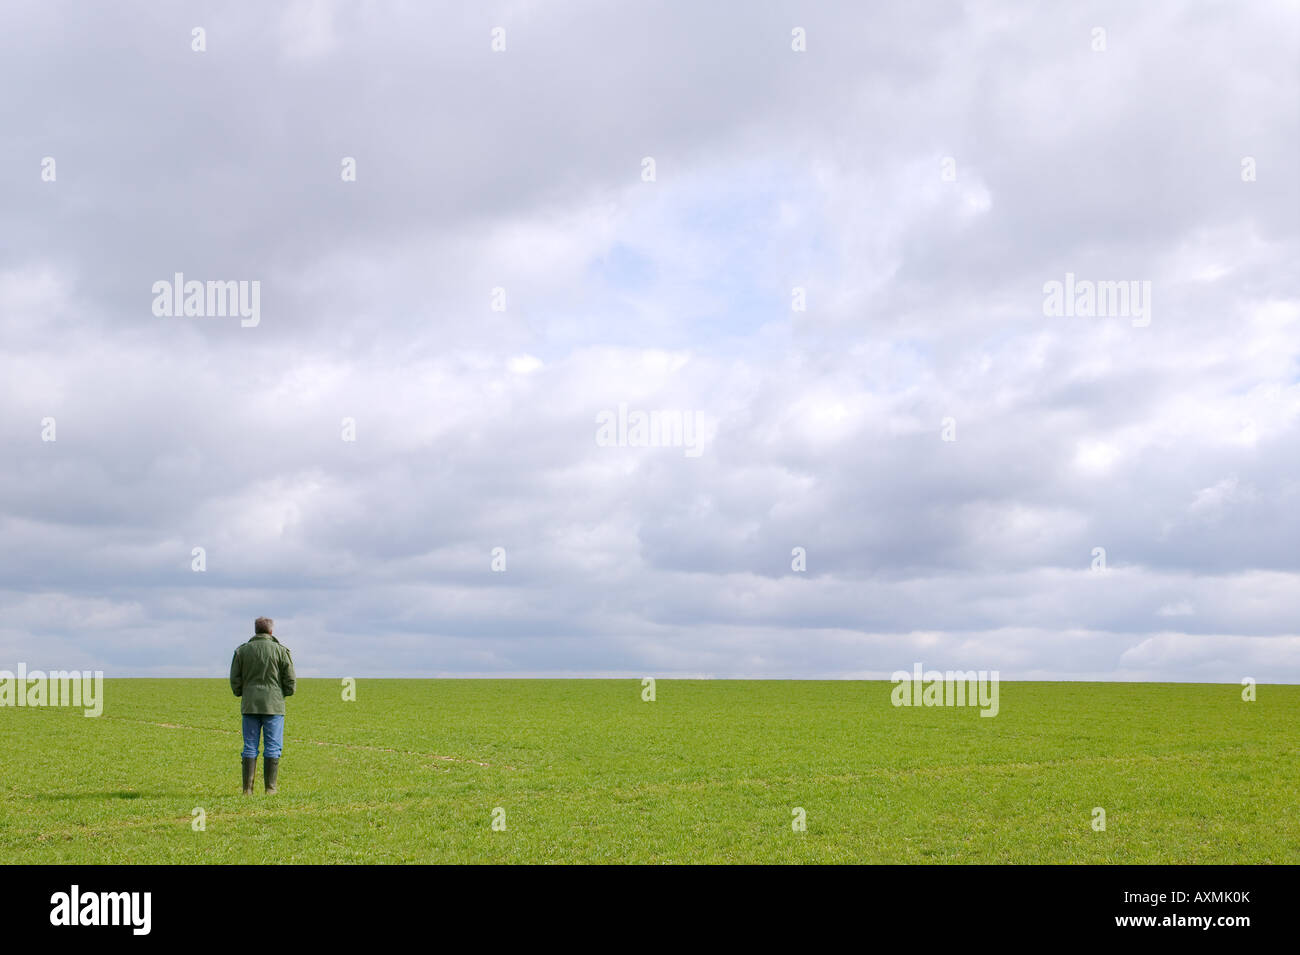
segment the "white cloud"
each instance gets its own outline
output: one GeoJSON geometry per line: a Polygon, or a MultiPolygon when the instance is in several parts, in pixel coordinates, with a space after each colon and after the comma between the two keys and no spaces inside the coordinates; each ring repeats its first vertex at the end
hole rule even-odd
{"type": "Polygon", "coordinates": [[[0,497],[1,653],[100,660],[112,672],[215,674],[254,614],[275,616],[309,672],[359,671],[358,632],[377,673],[691,673],[721,676],[883,676],[914,661],[1002,670],[1004,677],[1298,680],[1300,359],[1296,152],[1293,8],[1221,5],[1190,19],[1174,2],[1089,8],[819,4],[807,10],[808,54],[788,54],[788,13],[750,4],[510,4],[494,12],[402,4],[381,14],[346,5],[303,2],[214,13],[201,63],[167,26],[52,4],[0,9],[0,82],[34,91],[5,118],[14,147],[0,163],[5,268],[0,273],[0,497]],[[263,282],[261,326],[151,316],[149,287],[173,275],[263,282]],[[1152,282],[1154,321],[1043,317],[1041,287],[1064,276],[1152,282]],[[596,445],[595,414],[618,407],[699,411],[704,454],[596,445]],[[1089,50],[1093,21],[1108,23],[1110,50],[1089,50]],[[58,156],[59,181],[41,183],[35,160],[58,156]],[[489,52],[492,25],[508,28],[508,53],[489,52]],[[1111,574],[1088,571],[1094,547],[1106,547],[1111,574]],[[188,554],[207,546],[210,570],[196,578],[188,554]],[[1242,155],[1258,157],[1259,181],[1240,181],[1242,155]],[[358,181],[340,181],[340,157],[358,157],[358,181]],[[658,160],[657,182],[639,181],[643,155],[658,160]],[[40,441],[44,416],[58,417],[58,442],[40,441]],[[793,547],[806,548],[808,571],[791,570],[793,547]],[[504,574],[488,564],[496,546],[509,555],[504,574]],[[340,439],[341,419],[356,420],[357,441],[340,439]]]}

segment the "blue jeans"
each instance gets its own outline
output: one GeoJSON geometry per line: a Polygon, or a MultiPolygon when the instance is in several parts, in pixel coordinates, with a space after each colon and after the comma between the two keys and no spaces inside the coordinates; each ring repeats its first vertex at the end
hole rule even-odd
{"type": "Polygon", "coordinates": [[[254,714],[242,714],[242,726],[244,743],[242,757],[255,759],[258,755],[259,735],[264,739],[264,757],[274,759],[280,758],[283,742],[284,715],[254,714]]]}

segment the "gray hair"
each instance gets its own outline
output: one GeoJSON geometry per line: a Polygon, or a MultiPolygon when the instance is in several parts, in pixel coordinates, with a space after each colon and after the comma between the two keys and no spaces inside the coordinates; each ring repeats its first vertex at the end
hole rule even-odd
{"type": "Polygon", "coordinates": [[[270,618],[260,617],[255,620],[255,634],[272,634],[274,621],[270,618]]]}

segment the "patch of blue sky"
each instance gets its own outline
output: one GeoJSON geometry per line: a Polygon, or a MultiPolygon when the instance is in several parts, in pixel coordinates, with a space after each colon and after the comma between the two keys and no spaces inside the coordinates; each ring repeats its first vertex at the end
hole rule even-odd
{"type": "Polygon", "coordinates": [[[663,189],[655,205],[628,219],[647,234],[624,231],[607,249],[592,259],[586,273],[592,290],[584,304],[602,319],[589,328],[603,343],[649,345],[700,350],[729,349],[773,323],[789,323],[793,287],[808,284],[808,275],[841,268],[823,222],[823,198],[798,170],[758,162],[742,172],[711,170],[681,184],[650,186],[663,189]]]}

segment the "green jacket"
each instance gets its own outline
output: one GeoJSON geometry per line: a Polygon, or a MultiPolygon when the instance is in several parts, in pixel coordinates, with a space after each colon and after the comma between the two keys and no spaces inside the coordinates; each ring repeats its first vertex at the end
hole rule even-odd
{"type": "Polygon", "coordinates": [[[273,636],[259,633],[236,649],[230,669],[230,683],[235,696],[242,696],[241,713],[285,715],[285,698],[295,693],[296,679],[290,651],[273,636]]]}

